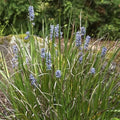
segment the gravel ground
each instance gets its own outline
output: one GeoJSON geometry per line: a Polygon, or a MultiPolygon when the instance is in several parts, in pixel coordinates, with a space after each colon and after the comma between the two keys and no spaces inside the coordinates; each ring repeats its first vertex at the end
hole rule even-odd
{"type": "MultiPolygon", "coordinates": [[[[4,105],[7,106],[8,109],[10,109],[10,104],[6,97],[0,89],[0,114],[3,114],[1,115],[0,116],[0,120],[5,120],[7,119],[2,116],[7,115],[11,114],[6,110],[6,108],[4,106],[4,105]]],[[[5,37],[5,41],[4,39],[3,44],[0,44],[0,52],[4,53],[4,55],[6,59],[7,61],[9,57],[8,56],[8,46],[9,44],[7,40],[6,39],[5,37]]],[[[1,77],[0,75],[0,79],[1,81],[1,77]]],[[[1,70],[1,65],[0,68],[1,70]]]]}
{"type": "Polygon", "coordinates": [[[9,113],[8,110],[6,110],[11,108],[9,101],[7,99],[3,93],[3,92],[0,91],[0,111],[1,115],[0,116],[0,120],[6,120],[6,118],[4,118],[4,114],[6,116],[10,115],[10,111],[9,113]],[[4,105],[7,106],[7,109],[4,107],[4,105]]]}

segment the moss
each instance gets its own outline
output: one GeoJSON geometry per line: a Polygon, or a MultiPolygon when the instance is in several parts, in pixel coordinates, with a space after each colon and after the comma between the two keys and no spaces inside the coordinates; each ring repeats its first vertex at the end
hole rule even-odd
{"type": "MultiPolygon", "coordinates": [[[[24,37],[27,35],[25,34],[20,34],[18,35],[14,35],[4,36],[0,36],[0,44],[4,44],[4,41],[7,41],[9,43],[11,40],[12,36],[16,36],[14,37],[21,39],[22,41],[23,39],[26,44],[29,40],[30,39],[25,40],[24,37]]],[[[35,39],[39,41],[42,42],[42,38],[34,36],[34,40],[35,39]]]]}
{"type": "Polygon", "coordinates": [[[8,35],[10,36],[0,36],[0,44],[4,44],[4,41],[10,42],[12,35],[8,35]]]}
{"type": "Polygon", "coordinates": [[[0,38],[0,44],[3,44],[3,39],[0,38]]]}

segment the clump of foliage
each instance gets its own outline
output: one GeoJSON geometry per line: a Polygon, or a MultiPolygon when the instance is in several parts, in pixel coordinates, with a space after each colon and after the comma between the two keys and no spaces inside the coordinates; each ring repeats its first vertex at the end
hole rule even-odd
{"type": "MultiPolygon", "coordinates": [[[[115,1],[109,0],[98,0],[78,1],[80,0],[70,1],[70,0],[65,2],[65,7],[64,11],[66,16],[71,13],[70,9],[72,9],[73,13],[73,17],[72,17],[74,22],[79,26],[79,19],[80,11],[82,11],[82,23],[89,29],[87,29],[88,31],[86,32],[93,34],[93,36],[96,36],[98,34],[100,36],[104,36],[102,35],[106,34],[108,38],[109,35],[109,38],[113,40],[113,38],[115,39],[120,37],[120,34],[119,27],[116,27],[120,25],[119,19],[120,19],[119,13],[120,15],[120,8],[119,10],[120,5],[120,1],[119,0],[115,1]]],[[[66,18],[68,18],[67,16],[66,18]]]]}
{"type": "MultiPolygon", "coordinates": [[[[44,42],[43,47],[39,47],[40,43],[34,39],[33,34],[33,24],[32,26],[33,19],[30,20],[29,32],[26,32],[27,38],[29,39],[30,46],[27,48],[24,42],[16,40],[16,44],[12,46],[12,61],[11,59],[13,73],[12,76],[9,72],[4,57],[2,64],[4,69],[0,71],[3,78],[0,85],[3,90],[8,98],[12,106],[13,110],[9,110],[12,112],[10,116],[3,116],[7,118],[18,119],[34,120],[51,119],[55,120],[56,119],[60,120],[69,119],[75,120],[78,119],[90,120],[101,119],[105,119],[107,120],[113,117],[117,117],[119,107],[119,94],[118,96],[120,74],[115,70],[111,73],[110,68],[111,63],[116,55],[120,50],[120,48],[115,50],[113,54],[109,60],[105,60],[109,52],[106,47],[103,47],[101,51],[92,50],[92,46],[89,48],[89,44],[91,37],[89,36],[85,36],[85,29],[83,26],[77,33],[76,31],[72,40],[68,43],[69,38],[70,22],[68,28],[65,28],[64,37],[64,48],[61,48],[61,40],[62,34],[60,25],[54,25],[50,26],[50,33],[47,38],[43,38],[44,42]],[[56,39],[58,44],[55,44],[56,39]],[[45,45],[47,41],[47,47],[45,45]]],[[[34,7],[30,6],[29,16],[33,18],[34,14],[33,8],[34,7]]]]}

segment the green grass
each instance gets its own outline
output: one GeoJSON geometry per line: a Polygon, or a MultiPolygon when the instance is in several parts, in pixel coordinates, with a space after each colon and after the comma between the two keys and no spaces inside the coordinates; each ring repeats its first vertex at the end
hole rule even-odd
{"type": "MultiPolygon", "coordinates": [[[[65,47],[63,52],[61,52],[61,40],[59,36],[57,47],[54,48],[55,38],[51,41],[48,36],[48,43],[46,48],[46,52],[51,52],[51,61],[52,65],[51,70],[47,70],[46,61],[46,57],[41,59],[41,48],[46,44],[44,43],[42,47],[38,45],[40,42],[34,39],[32,31],[29,38],[30,40],[28,43],[30,44],[29,48],[26,47],[26,43],[23,42],[24,40],[19,41],[16,35],[16,40],[18,51],[16,54],[18,57],[17,61],[18,63],[15,68],[11,68],[14,72],[11,74],[8,69],[4,56],[2,56],[2,65],[4,69],[0,71],[1,76],[2,74],[2,79],[0,82],[0,86],[8,98],[12,107],[13,111],[12,110],[10,116],[4,116],[8,119],[17,120],[63,120],[109,120],[115,117],[119,117],[120,109],[120,98],[119,94],[120,88],[119,90],[120,75],[115,69],[111,74],[110,70],[110,66],[116,55],[120,52],[120,48],[115,49],[115,51],[109,56],[109,50],[105,57],[101,59],[101,51],[95,51],[90,48],[87,50],[80,50],[76,47],[75,42],[75,35],[70,43],[69,47],[67,48],[69,40],[68,36],[70,27],[64,29],[64,43],[65,47]],[[55,74],[57,69],[61,71],[61,77],[57,78],[55,74]],[[31,84],[30,75],[31,74],[33,75],[36,81],[34,84],[31,84]],[[80,52],[84,53],[83,54],[83,59],[81,63],[79,62],[80,52]],[[95,67],[95,74],[91,74],[91,68],[95,67]],[[26,63],[26,56],[29,61],[30,62],[26,63]],[[56,50],[58,51],[56,56],[56,50]],[[106,59],[108,55],[109,59],[106,59]],[[103,68],[106,62],[106,66],[103,68]]],[[[44,41],[45,43],[45,39],[43,37],[44,41]]],[[[82,46],[84,46],[83,41],[82,46]]]]}

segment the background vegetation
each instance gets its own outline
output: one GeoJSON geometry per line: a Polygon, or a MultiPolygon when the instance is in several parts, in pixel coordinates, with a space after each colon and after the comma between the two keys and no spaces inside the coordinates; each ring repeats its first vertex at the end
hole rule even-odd
{"type": "Polygon", "coordinates": [[[1,0],[0,3],[0,34],[3,35],[7,35],[12,33],[11,26],[15,27],[16,28],[18,33],[21,33],[21,27],[23,28],[23,32],[26,32],[27,29],[28,7],[30,4],[34,6],[36,19],[35,20],[35,27],[36,29],[35,34],[40,34],[40,30],[42,29],[43,20],[44,18],[48,24],[58,23],[59,15],[61,15],[61,20],[62,26],[67,24],[71,13],[72,19],[71,26],[76,25],[79,30],[80,16],[80,11],[82,14],[82,25],[87,27],[87,32],[93,36],[93,37],[105,35],[111,39],[111,40],[116,39],[120,36],[120,28],[119,30],[120,22],[120,0],[70,0],[19,0],[1,0]]]}

